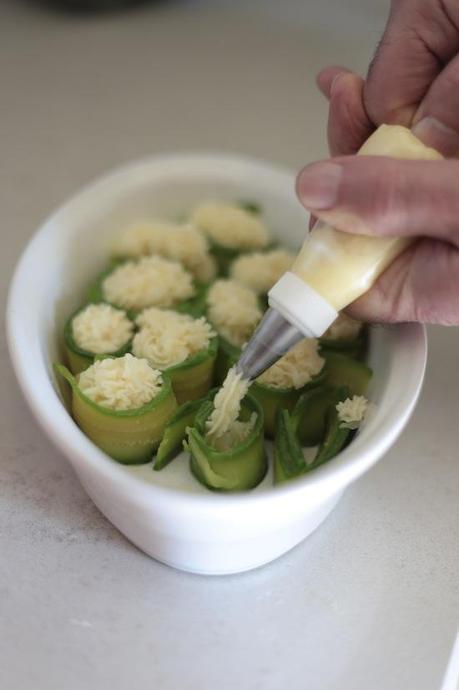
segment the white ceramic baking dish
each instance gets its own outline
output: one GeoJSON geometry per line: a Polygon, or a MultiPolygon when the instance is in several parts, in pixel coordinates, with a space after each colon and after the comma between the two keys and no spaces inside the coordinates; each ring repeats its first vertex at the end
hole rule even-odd
{"type": "Polygon", "coordinates": [[[373,465],[388,450],[407,423],[417,399],[423,379],[426,360],[426,338],[423,326],[411,324],[373,330],[369,358],[375,373],[369,394],[377,407],[351,445],[332,461],[299,480],[274,489],[270,474],[255,491],[234,495],[211,493],[198,484],[188,472],[185,454],[160,473],[152,471],[151,465],[128,469],[111,460],[88,440],[73,421],[66,408],[52,373],[52,362],[61,359],[61,334],[65,317],[81,303],[88,283],[104,266],[113,238],[129,222],[147,216],[181,217],[196,201],[206,198],[248,199],[258,201],[275,236],[283,243],[297,248],[305,233],[308,219],[294,195],[294,173],[267,163],[230,155],[179,154],[152,158],[126,166],[91,184],[49,217],[30,242],[19,263],[10,290],[7,319],[9,345],[12,361],[22,390],[43,429],[71,463],[90,497],[104,514],[123,534],[141,549],[164,563],[189,571],[212,574],[226,574],[250,569],[273,560],[300,542],[317,527],[332,510],[345,488],[373,465]]]}

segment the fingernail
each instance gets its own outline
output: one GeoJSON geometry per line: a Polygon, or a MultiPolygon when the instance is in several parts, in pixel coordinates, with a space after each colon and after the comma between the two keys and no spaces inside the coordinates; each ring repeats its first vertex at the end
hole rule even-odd
{"type": "Polygon", "coordinates": [[[427,145],[437,150],[446,156],[455,156],[459,150],[459,132],[449,127],[436,118],[431,116],[426,116],[413,126],[412,132],[427,145]]]}
{"type": "Polygon", "coordinates": [[[297,191],[299,197],[304,206],[311,209],[324,210],[333,207],[337,201],[339,188],[342,175],[342,166],[338,164],[329,162],[321,162],[311,164],[304,169],[300,174],[298,178],[297,191]]]}

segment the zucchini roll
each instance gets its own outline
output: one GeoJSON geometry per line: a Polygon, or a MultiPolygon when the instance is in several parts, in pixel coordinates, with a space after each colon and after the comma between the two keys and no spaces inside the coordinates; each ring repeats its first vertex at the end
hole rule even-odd
{"type": "Polygon", "coordinates": [[[241,253],[262,249],[268,246],[270,242],[268,230],[260,217],[259,213],[236,204],[214,201],[210,201],[199,204],[192,210],[189,221],[207,236],[210,248],[217,261],[221,273],[226,275],[232,261],[241,253]]]}
{"type": "Polygon", "coordinates": [[[140,313],[136,319],[136,324],[141,328],[133,338],[132,351],[136,357],[147,359],[153,368],[166,372],[169,376],[177,399],[179,403],[204,397],[212,387],[215,360],[217,356],[218,342],[215,332],[204,317],[195,319],[186,314],[181,314],[174,311],[149,308],[140,313]]]}
{"type": "Polygon", "coordinates": [[[263,312],[256,294],[248,288],[231,279],[218,279],[209,289],[206,296],[207,312],[207,317],[219,336],[220,343],[216,369],[216,381],[222,383],[229,369],[238,359],[242,346],[249,340],[262,317],[263,312]]]}
{"type": "Polygon", "coordinates": [[[138,359],[128,353],[122,357],[101,359],[97,361],[75,378],[65,366],[56,365],[56,371],[70,383],[72,390],[72,411],[74,419],[85,434],[100,448],[114,459],[123,464],[141,464],[151,461],[153,453],[159,445],[165,428],[177,406],[170,380],[161,372],[152,368],[145,359],[138,359]]]}
{"type": "Polygon", "coordinates": [[[131,260],[116,264],[101,275],[90,294],[91,302],[106,302],[116,307],[124,309],[131,313],[136,313],[141,310],[152,306],[163,308],[178,307],[196,296],[196,286],[190,273],[179,263],[157,256],[150,256],[135,260],[131,260]]]}
{"type": "Polygon", "coordinates": [[[213,400],[206,401],[196,415],[194,427],[188,428],[185,446],[190,454],[190,468],[195,477],[205,486],[210,489],[224,491],[241,491],[253,488],[261,482],[267,472],[267,463],[263,435],[263,411],[258,402],[251,395],[245,395],[241,402],[241,397],[247,389],[247,383],[239,380],[237,374],[230,372],[229,377],[225,383],[227,391],[222,395],[223,388],[217,392],[213,400]]]}
{"type": "Polygon", "coordinates": [[[198,411],[204,402],[204,398],[198,400],[188,401],[180,406],[173,415],[165,429],[164,434],[159,447],[154,465],[154,469],[158,471],[162,469],[178,455],[183,449],[183,442],[186,437],[186,431],[188,427],[193,427],[195,422],[196,416],[198,411]]]}
{"type": "Polygon", "coordinates": [[[265,434],[272,439],[275,434],[277,413],[279,409],[292,410],[301,395],[308,389],[312,389],[322,383],[325,377],[322,373],[325,361],[319,354],[317,340],[311,339],[303,339],[298,343],[285,355],[259,377],[255,381],[251,388],[251,393],[262,405],[264,413],[265,434]]]}
{"type": "Polygon", "coordinates": [[[122,356],[130,349],[134,328],[133,322],[128,318],[127,313],[123,310],[115,308],[108,304],[100,303],[87,305],[71,316],[64,329],[64,335],[67,358],[70,370],[76,375],[92,364],[95,358],[103,355],[122,356]]]}
{"type": "Polygon", "coordinates": [[[357,357],[361,357],[365,354],[366,346],[366,332],[362,323],[355,320],[341,312],[336,319],[320,339],[320,348],[323,353],[332,352],[341,352],[350,356],[357,357]]]}

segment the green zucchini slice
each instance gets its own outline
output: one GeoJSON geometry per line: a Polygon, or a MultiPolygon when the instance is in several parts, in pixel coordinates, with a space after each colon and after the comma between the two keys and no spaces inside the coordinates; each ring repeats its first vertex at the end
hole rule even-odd
{"type": "Polygon", "coordinates": [[[60,364],[54,364],[55,372],[68,381],[72,390],[72,414],[79,427],[97,446],[115,460],[126,465],[143,464],[150,461],[163,436],[164,430],[177,407],[176,401],[169,378],[163,375],[163,385],[158,395],[145,405],[136,409],[116,411],[100,406],[89,398],[80,390],[77,380],[67,368],[60,364]]]}
{"type": "Polygon", "coordinates": [[[187,430],[187,440],[184,445],[190,454],[190,468],[195,477],[205,486],[211,490],[224,491],[244,491],[255,487],[261,482],[267,472],[267,463],[263,435],[263,411],[258,402],[249,393],[242,402],[240,420],[247,421],[254,412],[256,415],[256,421],[252,430],[243,442],[227,451],[218,451],[209,444],[204,435],[204,428],[205,422],[214,407],[211,401],[206,401],[197,415],[194,427],[187,430]]]}

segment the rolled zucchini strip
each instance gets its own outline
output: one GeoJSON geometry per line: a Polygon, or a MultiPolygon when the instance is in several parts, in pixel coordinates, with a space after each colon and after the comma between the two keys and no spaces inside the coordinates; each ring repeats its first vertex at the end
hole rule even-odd
{"type": "Polygon", "coordinates": [[[150,461],[153,453],[159,445],[165,429],[177,406],[171,383],[167,376],[163,376],[163,381],[160,392],[148,403],[138,408],[125,410],[113,410],[96,403],[83,393],[79,386],[78,381],[64,365],[54,364],[55,372],[62,376],[70,384],[72,391],[72,414],[77,424],[93,443],[115,460],[126,465],[144,464],[150,461]]]}
{"type": "Polygon", "coordinates": [[[366,355],[368,347],[368,330],[364,327],[356,337],[352,338],[329,338],[323,337],[319,339],[320,354],[326,358],[330,354],[340,354],[362,361],[366,355]]]}
{"type": "Polygon", "coordinates": [[[295,405],[291,413],[292,423],[298,438],[301,445],[309,447],[316,446],[321,442],[324,437],[326,430],[326,425],[327,413],[330,407],[338,402],[336,388],[325,384],[321,384],[302,393],[295,405]]]}
{"type": "MultiPolygon", "coordinates": [[[[109,262],[107,267],[97,275],[94,281],[90,285],[87,294],[88,303],[109,303],[104,297],[102,285],[104,280],[119,266],[124,264],[130,259],[111,259],[109,262]]],[[[133,310],[125,310],[129,312],[133,310]]]]}
{"type": "Polygon", "coordinates": [[[278,409],[276,416],[276,434],[273,452],[274,470],[274,484],[279,484],[293,478],[298,477],[307,472],[308,468],[303,453],[302,448],[297,438],[292,420],[289,411],[285,409],[278,409]]]}
{"type": "Polygon", "coordinates": [[[283,409],[292,410],[302,393],[323,383],[324,379],[324,368],[325,360],[318,354],[318,342],[314,339],[302,339],[282,357],[256,380],[252,388],[252,394],[259,400],[263,407],[265,415],[265,432],[270,437],[274,437],[275,433],[277,409],[283,409]]]}
{"type": "Polygon", "coordinates": [[[300,389],[290,388],[277,388],[266,385],[256,381],[251,386],[251,393],[258,401],[263,408],[265,433],[268,438],[274,438],[276,435],[277,419],[278,411],[282,409],[292,411],[300,398],[308,392],[314,390],[323,385],[327,375],[322,371],[300,389]]]}
{"type": "Polygon", "coordinates": [[[230,343],[223,337],[219,335],[219,346],[214,372],[214,380],[216,385],[221,385],[225,379],[229,370],[238,360],[241,353],[241,349],[230,343]]]}
{"type": "Polygon", "coordinates": [[[183,442],[186,436],[186,428],[194,426],[197,413],[205,400],[200,399],[187,402],[181,405],[173,415],[165,429],[164,434],[159,447],[154,465],[154,470],[158,471],[162,469],[174,459],[183,449],[183,442]]]}
{"type": "MultiPolygon", "coordinates": [[[[94,361],[94,355],[78,348],[73,339],[68,327],[67,323],[64,332],[66,361],[67,361],[70,371],[75,375],[76,375],[90,366],[94,361]]],[[[120,352],[120,354],[124,354],[124,352],[120,352]]]]}
{"type": "MultiPolygon", "coordinates": [[[[112,306],[116,308],[120,308],[118,305],[107,300],[104,295],[103,286],[104,280],[112,274],[116,268],[128,262],[128,259],[118,260],[111,260],[108,266],[96,276],[95,280],[91,283],[87,292],[87,298],[89,303],[97,304],[102,303],[110,304],[112,306]]],[[[131,309],[125,309],[130,319],[134,319],[137,314],[137,310],[131,309]]]]}
{"type": "Polygon", "coordinates": [[[240,421],[248,421],[253,414],[257,414],[253,428],[244,440],[227,451],[219,451],[210,445],[205,436],[205,422],[212,412],[213,406],[212,401],[207,401],[199,411],[193,428],[188,428],[185,446],[190,454],[190,468],[195,477],[205,486],[211,490],[224,491],[244,491],[255,487],[261,482],[267,472],[267,463],[264,445],[263,432],[263,411],[258,402],[252,396],[247,395],[242,402],[241,408],[240,421]]]}
{"type": "Polygon", "coordinates": [[[218,348],[218,338],[214,337],[209,343],[208,348],[190,357],[183,362],[174,366],[164,369],[170,378],[178,404],[202,398],[209,392],[213,384],[214,372],[214,367],[217,356],[218,348]]]}
{"type": "Polygon", "coordinates": [[[325,367],[328,383],[336,387],[347,386],[352,394],[360,395],[364,395],[366,392],[373,373],[371,368],[363,362],[341,352],[330,352],[324,354],[326,362],[325,367]]]}
{"type": "MultiPolygon", "coordinates": [[[[115,320],[110,327],[118,329],[118,335],[114,334],[115,347],[104,346],[102,341],[95,346],[95,342],[91,344],[91,340],[95,341],[94,337],[86,338],[90,344],[86,349],[77,343],[74,333],[74,326],[87,314],[88,318],[95,318],[94,330],[97,330],[97,309],[93,309],[96,305],[88,304],[81,308],[71,315],[64,328],[64,337],[67,362],[72,373],[76,375],[90,366],[96,358],[103,356],[117,357],[122,356],[130,350],[134,326],[127,324],[128,316],[126,312],[104,304],[97,305],[106,311],[105,318],[113,321],[113,316],[115,320]],[[124,336],[125,342],[117,348],[116,345],[124,336]],[[89,349],[91,345],[93,349],[89,349]]],[[[106,319],[105,323],[100,325],[102,330],[108,324],[106,319]]],[[[101,333],[102,339],[105,334],[101,333]]]]}
{"type": "MultiPolygon", "coordinates": [[[[342,425],[340,421],[338,412],[335,405],[327,410],[326,425],[326,431],[323,439],[320,445],[316,456],[311,464],[310,469],[314,469],[336,456],[350,441],[355,432],[348,427],[342,425]]],[[[347,396],[347,391],[342,389],[339,395],[344,400],[347,396]]]]}
{"type": "Polygon", "coordinates": [[[203,318],[195,319],[187,314],[180,314],[173,310],[163,310],[156,308],[150,308],[141,312],[135,321],[141,330],[133,337],[132,351],[135,356],[147,359],[153,368],[166,372],[170,378],[179,404],[204,397],[210,389],[213,382],[214,366],[218,349],[218,338],[208,322],[203,318]]]}
{"type": "Polygon", "coordinates": [[[367,347],[367,329],[365,325],[349,317],[345,314],[341,313],[333,324],[329,328],[319,341],[322,354],[338,352],[355,358],[362,359],[365,355],[367,347]]]}

